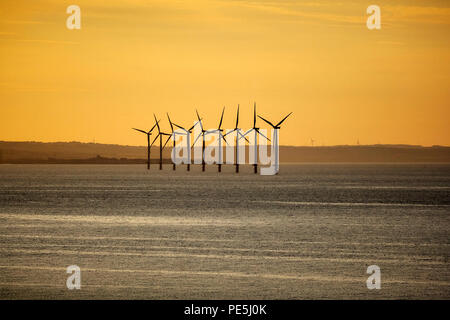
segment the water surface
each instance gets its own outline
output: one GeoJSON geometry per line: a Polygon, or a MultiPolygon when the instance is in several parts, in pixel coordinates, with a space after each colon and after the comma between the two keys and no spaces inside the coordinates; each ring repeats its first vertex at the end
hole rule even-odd
{"type": "Polygon", "coordinates": [[[450,220],[450,164],[291,164],[282,166],[278,176],[253,175],[251,167],[243,167],[237,176],[232,166],[226,166],[220,175],[212,165],[203,174],[196,165],[190,173],[182,166],[174,173],[168,165],[160,172],[154,165],[149,173],[143,165],[0,165],[0,299],[135,299],[273,299],[450,298],[449,240],[450,220]],[[82,276],[82,290],[67,290],[66,285],[68,265],[79,265],[82,276]],[[382,286],[381,290],[367,290],[367,266],[376,264],[381,268],[382,286]]]}

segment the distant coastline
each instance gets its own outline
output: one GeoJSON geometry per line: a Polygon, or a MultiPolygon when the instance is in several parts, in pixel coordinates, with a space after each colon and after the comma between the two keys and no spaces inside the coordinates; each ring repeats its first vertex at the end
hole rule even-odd
{"type": "MultiPolygon", "coordinates": [[[[0,141],[0,164],[142,164],[146,162],[146,146],[129,146],[109,144],[72,142],[55,142],[51,143],[35,142],[14,142],[0,141]]],[[[412,145],[344,145],[340,146],[280,146],[280,152],[281,162],[288,163],[340,163],[347,162],[376,163],[384,162],[389,163],[450,163],[450,147],[444,146],[437,146],[427,147],[412,145]]],[[[159,163],[159,147],[151,147],[151,163],[159,163]]],[[[172,148],[165,148],[163,152],[163,163],[171,163],[170,154],[172,148]]]]}

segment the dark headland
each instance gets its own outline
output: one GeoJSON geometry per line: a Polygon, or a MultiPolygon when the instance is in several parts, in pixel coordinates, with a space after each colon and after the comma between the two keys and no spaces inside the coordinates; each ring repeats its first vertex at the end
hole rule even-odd
{"type": "MultiPolygon", "coordinates": [[[[54,142],[50,143],[36,142],[14,142],[0,141],[0,163],[5,164],[59,163],[76,164],[131,164],[146,163],[147,146],[133,146],[93,143],[67,142],[54,142]]],[[[442,163],[450,162],[450,147],[442,146],[436,146],[426,147],[414,145],[343,145],[339,146],[280,146],[280,160],[285,163],[306,162],[361,162],[365,163],[376,162],[438,162],[442,163]]],[[[159,160],[159,146],[151,148],[151,162],[156,164],[159,160]]],[[[170,156],[171,148],[165,148],[163,152],[164,163],[171,163],[170,156]]]]}

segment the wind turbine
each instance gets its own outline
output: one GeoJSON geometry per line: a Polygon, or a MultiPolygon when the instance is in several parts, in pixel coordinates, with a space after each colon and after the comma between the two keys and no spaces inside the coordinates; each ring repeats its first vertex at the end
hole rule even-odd
{"type": "Polygon", "coordinates": [[[223,129],[221,129],[221,125],[222,125],[225,107],[224,106],[222,113],[219,124],[218,128],[214,130],[210,130],[206,132],[206,134],[213,133],[218,133],[219,138],[218,139],[218,172],[221,172],[221,168],[223,160],[222,151],[223,153],[222,146],[222,139],[228,144],[222,132],[223,132],[223,129]]]}
{"type": "MultiPolygon", "coordinates": [[[[169,123],[171,128],[171,136],[173,136],[173,149],[171,150],[175,150],[175,134],[173,126],[173,123],[172,123],[168,113],[166,113],[168,118],[169,123]]],[[[173,169],[175,172],[176,168],[176,164],[174,163],[173,163],[173,169]]]]}
{"type": "Polygon", "coordinates": [[[200,137],[201,135],[202,137],[202,171],[205,171],[205,162],[204,158],[205,146],[205,135],[209,132],[205,130],[204,129],[198,111],[196,110],[197,117],[200,124],[201,130],[200,134],[198,135],[193,144],[193,148],[200,137]]]}
{"type": "Polygon", "coordinates": [[[311,145],[314,146],[314,143],[316,141],[311,138],[310,139],[311,141],[311,145]]]}
{"type": "Polygon", "coordinates": [[[257,138],[258,134],[265,138],[266,140],[270,141],[270,139],[269,139],[261,133],[258,127],[256,127],[256,101],[254,104],[254,118],[253,125],[252,129],[248,130],[244,135],[245,136],[250,133],[253,132],[254,144],[254,159],[255,163],[253,164],[254,168],[254,173],[257,174],[258,158],[258,149],[257,138]]]}
{"type": "MultiPolygon", "coordinates": [[[[188,153],[187,154],[187,171],[190,171],[191,155],[190,136],[191,133],[194,128],[199,122],[198,121],[189,129],[188,130],[181,126],[174,123],[170,123],[172,124],[180,129],[184,131],[184,133],[182,133],[186,135],[186,141],[188,153]]],[[[175,136],[174,139],[175,141],[175,136]]],[[[170,122],[170,119],[169,120],[170,122]]],[[[172,130],[173,132],[173,129],[172,130]]]]}
{"type": "Polygon", "coordinates": [[[278,138],[278,132],[280,128],[280,125],[293,113],[291,112],[287,115],[280,121],[275,125],[273,124],[269,121],[258,115],[258,117],[270,125],[274,130],[272,140],[273,138],[272,147],[273,152],[274,150],[275,160],[275,169],[277,173],[279,169],[279,157],[278,142],[279,144],[278,138]]]}
{"type": "Polygon", "coordinates": [[[248,142],[249,142],[247,138],[239,131],[242,130],[238,128],[239,116],[239,105],[238,103],[237,114],[236,123],[235,128],[231,131],[227,132],[224,136],[233,132],[236,131],[236,142],[235,146],[236,156],[236,165],[235,163],[236,169],[236,173],[239,173],[239,141],[242,137],[243,138],[248,142]]]}
{"type": "Polygon", "coordinates": [[[147,168],[149,171],[150,167],[150,152],[151,148],[150,139],[151,133],[154,129],[158,122],[158,120],[155,124],[148,132],[140,129],[135,128],[131,128],[139,132],[141,132],[147,135],[147,142],[148,146],[147,155],[148,156],[147,163],[147,168]]]}
{"type": "Polygon", "coordinates": [[[160,152],[160,154],[159,169],[162,170],[162,153],[163,149],[169,140],[171,136],[171,134],[165,133],[160,131],[159,121],[156,121],[156,116],[154,115],[158,131],[158,133],[154,140],[153,139],[152,145],[156,140],[159,136],[160,152]],[[162,143],[162,136],[165,136],[163,135],[169,136],[164,145],[163,147],[162,143]]]}

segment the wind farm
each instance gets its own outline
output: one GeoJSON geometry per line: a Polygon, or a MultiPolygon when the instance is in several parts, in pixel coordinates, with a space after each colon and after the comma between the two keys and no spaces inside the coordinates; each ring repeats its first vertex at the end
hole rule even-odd
{"type": "Polygon", "coordinates": [[[147,135],[147,143],[148,147],[147,158],[147,169],[150,170],[150,149],[159,137],[159,170],[163,170],[163,149],[172,138],[172,167],[175,172],[178,162],[186,164],[186,171],[190,171],[192,156],[192,148],[196,155],[197,142],[201,141],[201,168],[202,172],[206,171],[207,162],[213,164],[217,165],[217,171],[220,173],[224,164],[224,146],[222,142],[226,145],[226,149],[227,164],[234,164],[236,173],[239,173],[240,164],[245,164],[246,157],[245,146],[245,141],[249,146],[248,158],[249,162],[253,167],[253,173],[258,174],[258,162],[261,156],[260,152],[262,147],[258,142],[258,138],[262,138],[271,143],[271,162],[274,166],[275,170],[274,174],[278,173],[279,167],[279,132],[280,126],[292,113],[290,113],[275,125],[256,113],[256,101],[253,106],[253,123],[251,128],[246,131],[239,127],[239,121],[240,105],[238,104],[236,112],[236,119],[234,127],[224,133],[223,125],[225,112],[225,106],[223,107],[217,128],[205,129],[202,119],[197,109],[195,113],[197,119],[193,126],[188,129],[173,122],[168,113],[166,113],[171,133],[162,131],[159,121],[154,113],[154,118],[155,124],[148,132],[140,129],[131,128],[147,135]],[[206,161],[206,157],[210,156],[205,154],[206,148],[206,138],[209,134],[214,136],[214,158],[210,161],[206,161]],[[267,137],[262,131],[266,131],[266,129],[262,129],[256,125],[257,116],[272,127],[272,140],[267,137]],[[177,136],[182,137],[181,142],[182,146],[179,148],[183,151],[182,162],[178,161],[178,155],[177,136]],[[191,147],[190,143],[192,134],[197,125],[199,125],[199,132],[194,132],[194,141],[191,147]],[[225,137],[233,134],[234,149],[225,137]],[[150,144],[150,137],[155,127],[158,133],[150,144]],[[251,142],[246,136],[252,134],[251,142]],[[163,144],[163,136],[168,137],[163,144]],[[179,128],[174,131],[174,127],[179,128]]]}

